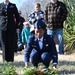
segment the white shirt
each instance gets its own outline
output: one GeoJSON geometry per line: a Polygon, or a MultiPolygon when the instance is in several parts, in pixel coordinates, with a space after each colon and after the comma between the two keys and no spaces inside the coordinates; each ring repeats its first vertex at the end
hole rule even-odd
{"type": "Polygon", "coordinates": [[[38,38],[39,44],[40,49],[42,49],[43,45],[43,37],[39,39],[38,38]]]}
{"type": "Polygon", "coordinates": [[[4,2],[6,9],[7,9],[9,2],[6,3],[4,2]]]}

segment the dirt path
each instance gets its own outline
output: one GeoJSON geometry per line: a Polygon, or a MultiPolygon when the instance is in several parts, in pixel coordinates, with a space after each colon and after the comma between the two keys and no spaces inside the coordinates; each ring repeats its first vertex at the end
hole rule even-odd
{"type": "MultiPolygon", "coordinates": [[[[75,62],[75,53],[73,53],[69,55],[58,55],[58,60],[61,61],[71,61],[75,62]]],[[[15,54],[14,59],[15,63],[16,61],[20,62],[18,61],[23,61],[24,57],[24,51],[20,51],[22,52],[17,52],[19,53],[15,54]]],[[[0,51],[0,63],[2,63],[2,51],[0,51]]]]}

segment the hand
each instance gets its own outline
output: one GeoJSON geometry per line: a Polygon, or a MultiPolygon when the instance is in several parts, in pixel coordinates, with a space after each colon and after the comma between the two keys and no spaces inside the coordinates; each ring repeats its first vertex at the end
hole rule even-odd
{"type": "Polygon", "coordinates": [[[37,19],[37,20],[42,18],[39,16],[38,15],[36,19],[37,19]]]}
{"type": "Polygon", "coordinates": [[[29,65],[29,63],[27,62],[25,62],[25,67],[28,67],[29,65]]]}

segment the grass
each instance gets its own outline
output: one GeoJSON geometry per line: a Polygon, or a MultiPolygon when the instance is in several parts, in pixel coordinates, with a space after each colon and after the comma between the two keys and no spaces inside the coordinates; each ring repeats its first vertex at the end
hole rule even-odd
{"type": "MultiPolygon", "coordinates": [[[[58,66],[58,75],[75,75],[75,60],[74,56],[75,54],[72,54],[72,56],[70,55],[59,55],[58,58],[59,59],[58,66]]],[[[23,54],[24,56],[24,51],[19,53],[17,54],[19,55],[15,56],[15,61],[12,63],[10,64],[13,65],[16,67],[16,71],[18,74],[19,75],[23,75],[23,69],[25,66],[24,67],[23,56],[24,58],[23,54]]],[[[0,51],[0,66],[3,66],[3,63],[1,57],[2,56],[0,51]]]]}
{"type": "Polygon", "coordinates": [[[58,70],[58,75],[75,75],[75,62],[71,61],[59,61],[58,70]]]}
{"type": "MultiPolygon", "coordinates": [[[[58,75],[75,75],[75,62],[71,61],[59,61],[58,68],[58,75]]],[[[16,71],[18,75],[23,75],[24,63],[22,62],[15,62],[10,64],[16,67],[16,71]]],[[[3,63],[0,63],[0,66],[3,66],[3,63]]]]}

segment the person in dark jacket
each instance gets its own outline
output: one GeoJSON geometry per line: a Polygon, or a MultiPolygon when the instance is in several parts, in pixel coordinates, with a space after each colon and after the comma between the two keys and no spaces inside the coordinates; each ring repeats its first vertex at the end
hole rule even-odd
{"type": "Polygon", "coordinates": [[[21,11],[19,11],[20,23],[19,27],[19,31],[17,33],[17,38],[18,36],[17,41],[21,43],[22,42],[21,33],[24,26],[23,24],[25,21],[25,20],[21,15],[21,11]]]}
{"type": "Polygon", "coordinates": [[[58,62],[58,57],[55,45],[54,41],[52,37],[51,38],[49,34],[48,36],[45,32],[46,28],[45,22],[44,24],[44,21],[40,20],[37,20],[34,25],[35,30],[35,34],[30,36],[28,42],[27,41],[27,46],[25,52],[24,58],[25,66],[27,67],[30,61],[31,61],[33,65],[37,67],[39,62],[42,62],[48,69],[50,61],[53,60],[53,66],[55,66],[55,68],[58,62]]]}
{"type": "Polygon", "coordinates": [[[3,0],[2,4],[1,2],[0,5],[0,39],[2,48],[3,52],[2,50],[3,54],[2,52],[3,57],[3,61],[12,62],[14,61],[14,52],[17,51],[17,37],[16,30],[18,30],[19,20],[19,16],[18,11],[16,5],[10,2],[8,1],[10,0],[3,0]],[[16,23],[15,25],[14,18],[14,14],[16,19],[16,23]]]}
{"type": "Polygon", "coordinates": [[[22,43],[22,39],[21,35],[23,27],[24,27],[23,22],[24,24],[25,20],[21,15],[21,11],[19,11],[20,23],[19,27],[19,31],[17,31],[17,43],[18,47],[17,51],[23,51],[21,50],[25,48],[24,47],[22,43]]]}

